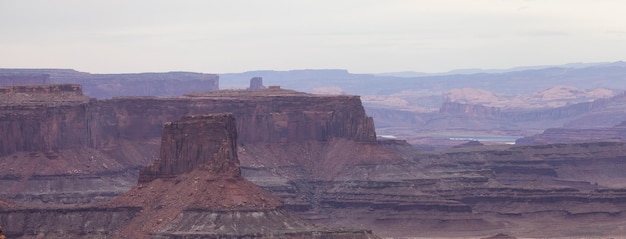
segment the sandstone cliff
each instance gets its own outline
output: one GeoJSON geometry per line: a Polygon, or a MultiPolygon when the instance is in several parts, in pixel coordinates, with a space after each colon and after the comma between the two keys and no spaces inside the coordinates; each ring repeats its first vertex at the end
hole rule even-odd
{"type": "Polygon", "coordinates": [[[155,163],[140,172],[139,183],[147,183],[158,177],[171,177],[185,173],[191,172],[192,170],[201,169],[210,174],[223,177],[237,178],[240,177],[239,164],[236,147],[237,143],[237,134],[234,117],[231,115],[208,115],[206,116],[187,116],[176,122],[165,124],[162,135],[161,150],[160,156],[155,163]]]}
{"type": "Polygon", "coordinates": [[[267,88],[263,85],[263,82],[262,77],[254,77],[250,79],[250,84],[248,89],[251,90],[258,90],[267,88]]]}
{"type": "MultiPolygon", "coordinates": [[[[367,117],[358,96],[318,96],[277,89],[270,89],[254,91],[226,91],[214,93],[205,93],[173,98],[143,97],[119,98],[107,100],[90,99],[81,94],[81,88],[76,85],[51,85],[43,86],[3,88],[0,116],[1,137],[0,156],[6,167],[0,168],[0,172],[11,176],[0,180],[6,184],[5,197],[17,200],[48,202],[85,202],[93,199],[102,200],[117,194],[128,188],[134,182],[125,180],[137,176],[138,170],[157,158],[163,123],[172,121],[185,115],[230,112],[236,117],[235,124],[239,131],[237,143],[251,147],[258,144],[287,145],[294,153],[300,143],[312,142],[325,152],[333,148],[333,140],[345,140],[344,146],[352,144],[360,144],[362,148],[376,148],[376,136],[372,119],[367,117]],[[80,182],[86,186],[62,187],[59,181],[80,182]],[[98,185],[98,192],[87,193],[81,198],[85,191],[93,191],[88,185],[98,185]],[[43,191],[32,182],[49,186],[43,191]],[[120,182],[107,186],[108,181],[120,182]],[[56,159],[51,161],[42,159],[56,159]]],[[[381,160],[362,154],[349,162],[333,159],[337,153],[298,161],[309,174],[332,175],[341,169],[340,165],[348,165],[360,162],[375,162],[381,160]],[[336,162],[329,165],[323,162],[336,162]]],[[[383,152],[388,160],[394,158],[390,152],[383,152]]],[[[270,159],[265,159],[262,164],[272,164],[270,159]]],[[[283,146],[270,146],[277,149],[283,146]]]]}
{"type": "Polygon", "coordinates": [[[91,144],[91,139],[89,134],[90,128],[87,120],[91,117],[89,108],[90,102],[89,98],[83,96],[80,85],[44,85],[40,86],[17,86],[0,88],[0,156],[6,155],[20,151],[32,152],[37,151],[45,152],[54,150],[87,146],[91,144]]]}
{"type": "Polygon", "coordinates": [[[109,202],[97,205],[67,208],[60,207],[46,208],[6,208],[0,203],[0,220],[7,229],[7,234],[12,238],[162,238],[312,238],[378,238],[369,231],[319,228],[308,224],[278,208],[280,204],[278,199],[241,177],[238,166],[235,122],[233,116],[228,114],[183,117],[180,121],[165,124],[160,159],[143,171],[141,183],[125,194],[109,202]]]}
{"type": "MultiPolygon", "coordinates": [[[[1,192],[10,200],[73,204],[109,199],[133,187],[141,166],[156,163],[143,171],[140,184],[122,197],[102,207],[68,210],[23,208],[0,214],[0,220],[15,220],[22,236],[30,239],[43,231],[51,231],[60,235],[69,231],[51,230],[67,222],[86,221],[71,230],[70,234],[96,238],[110,236],[92,218],[109,218],[129,227],[121,233],[132,236],[134,231],[152,232],[155,238],[183,238],[192,236],[194,230],[213,235],[234,235],[234,229],[207,225],[214,219],[251,233],[249,225],[274,225],[278,228],[309,228],[299,221],[282,227],[276,218],[289,218],[287,211],[315,224],[371,228],[385,236],[452,237],[482,237],[503,232],[520,237],[551,237],[600,235],[608,237],[626,235],[620,227],[625,210],[624,145],[620,142],[610,142],[524,146],[479,146],[432,153],[417,152],[402,141],[376,141],[372,120],[367,118],[357,96],[318,96],[277,89],[255,91],[224,91],[167,98],[139,97],[72,102],[60,100],[52,104],[34,101],[24,104],[6,104],[3,113],[8,122],[15,122],[43,109],[51,110],[68,109],[50,123],[62,129],[65,124],[81,124],[70,113],[84,111],[87,131],[76,130],[68,135],[91,140],[74,142],[52,150],[42,143],[31,151],[14,151],[0,158],[1,187],[11,189],[1,192]],[[196,121],[191,117],[163,126],[184,116],[230,112],[235,119],[229,123],[217,121],[195,131],[183,128],[196,121]],[[227,134],[212,140],[220,146],[203,146],[201,138],[210,132],[227,134]],[[23,226],[43,214],[47,221],[38,229],[23,226]],[[235,162],[221,160],[235,157],[235,151],[242,167],[234,170],[235,162]],[[198,151],[220,156],[219,160],[202,156],[198,151]],[[281,211],[274,196],[279,196],[286,211],[281,211]],[[248,182],[244,178],[270,191],[272,196],[248,182]],[[236,137],[229,130],[233,124],[239,130],[236,137]],[[59,212],[65,215],[63,220],[52,220],[59,212]],[[189,141],[184,134],[200,138],[189,141]],[[223,166],[201,166],[213,162],[223,166]],[[182,145],[191,142],[201,142],[197,145],[182,145]],[[246,223],[234,223],[238,217],[246,223]],[[194,223],[208,224],[197,228],[194,223]],[[236,139],[236,149],[230,144],[236,139]],[[159,155],[159,144],[164,147],[159,155]]],[[[14,135],[37,135],[39,125],[32,122],[16,128],[14,135]]],[[[616,112],[624,106],[610,102],[606,107],[595,108],[597,113],[616,112]]],[[[307,229],[290,234],[301,238],[311,234],[307,229]]],[[[340,235],[338,231],[318,234],[321,239],[330,233],[340,235]]],[[[61,137],[46,142],[64,141],[61,137]]],[[[55,238],[44,233],[44,238],[55,238]]],[[[194,117],[198,120],[212,117],[194,117]]]]}
{"type": "Polygon", "coordinates": [[[318,96],[279,90],[275,91],[268,90],[256,95],[247,95],[243,92],[233,93],[221,93],[173,98],[137,97],[106,100],[91,100],[82,95],[80,85],[59,85],[61,86],[0,88],[2,122],[4,129],[2,139],[12,139],[4,144],[0,156],[19,151],[46,151],[74,147],[108,148],[117,140],[124,139],[133,140],[154,138],[160,136],[163,123],[187,114],[232,112],[237,119],[236,123],[240,130],[239,143],[268,142],[288,142],[313,140],[324,141],[336,137],[363,142],[375,142],[376,136],[372,119],[367,117],[358,96],[318,96]],[[26,90],[33,92],[40,90],[45,97],[35,98],[31,95],[21,100],[15,100],[17,92],[26,90]]]}
{"type": "MultiPolygon", "coordinates": [[[[147,232],[157,238],[183,238],[191,236],[213,238],[268,237],[291,238],[316,238],[314,231],[320,230],[278,209],[280,203],[277,198],[241,177],[237,155],[237,134],[234,117],[230,114],[216,114],[184,117],[178,121],[164,124],[160,158],[155,163],[141,172],[138,186],[111,202],[110,205],[128,204],[142,207],[143,211],[120,231],[121,236],[130,236],[134,238],[143,238],[147,232]]],[[[345,236],[352,238],[366,238],[373,237],[366,231],[325,231],[325,238],[341,238],[345,236]]]]}

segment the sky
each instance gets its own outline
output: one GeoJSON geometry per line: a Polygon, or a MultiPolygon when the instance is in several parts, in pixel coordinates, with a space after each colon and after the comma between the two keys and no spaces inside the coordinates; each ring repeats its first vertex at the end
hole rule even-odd
{"type": "Polygon", "coordinates": [[[626,60],[626,1],[616,0],[333,0],[105,0],[0,0],[0,68],[69,68],[92,73],[116,73],[184,71],[211,73],[230,73],[257,70],[346,69],[354,73],[373,73],[411,71],[435,73],[468,68],[499,69],[521,66],[550,65],[580,62],[609,62],[626,60]]]}

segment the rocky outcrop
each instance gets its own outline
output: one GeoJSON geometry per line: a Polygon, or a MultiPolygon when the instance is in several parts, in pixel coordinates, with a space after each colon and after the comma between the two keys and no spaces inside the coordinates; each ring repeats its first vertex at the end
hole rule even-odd
{"type": "MultiPolygon", "coordinates": [[[[149,233],[154,238],[239,238],[243,237],[316,238],[318,229],[278,209],[280,203],[277,198],[241,177],[237,152],[235,120],[231,114],[217,114],[215,115],[187,116],[176,122],[166,124],[164,128],[160,159],[151,166],[141,172],[139,185],[124,195],[114,200],[111,205],[127,204],[134,205],[141,205],[143,209],[142,213],[119,232],[123,236],[130,236],[134,238],[142,238],[142,233],[149,233]]],[[[325,238],[368,238],[373,237],[366,231],[337,231],[324,231],[325,238]]]]}
{"type": "MultiPolygon", "coordinates": [[[[311,142],[330,152],[342,152],[333,148],[331,142],[337,139],[345,140],[344,145],[355,144],[362,148],[376,147],[376,136],[372,119],[366,116],[358,96],[318,96],[277,89],[270,89],[254,91],[228,91],[198,94],[173,98],[138,97],[101,100],[89,99],[80,93],[80,87],[75,85],[56,85],[43,87],[15,87],[0,96],[21,94],[25,92],[42,92],[25,98],[5,97],[0,106],[0,121],[1,133],[0,159],[6,167],[0,167],[2,175],[11,175],[0,180],[9,190],[3,192],[7,198],[26,201],[73,203],[105,200],[128,189],[135,180],[125,180],[137,176],[139,169],[157,158],[163,124],[172,121],[185,115],[230,112],[235,116],[235,124],[239,131],[237,142],[243,145],[265,144],[290,145],[284,147],[296,149],[300,143],[311,142]],[[74,187],[63,187],[60,181],[69,182],[74,187]],[[43,190],[38,185],[51,185],[43,190]],[[119,184],[117,178],[123,178],[123,183],[119,184]],[[98,185],[96,192],[91,185],[98,185]]],[[[340,171],[339,165],[349,165],[358,162],[372,162],[381,160],[368,156],[353,157],[351,162],[336,161],[332,158],[342,154],[330,153],[301,162],[309,173],[325,177],[340,171]],[[326,165],[325,161],[338,163],[334,167],[326,165]]],[[[394,158],[387,151],[386,159],[394,158]]]]}
{"type": "Polygon", "coordinates": [[[337,229],[331,230],[316,227],[288,214],[279,208],[280,204],[277,198],[241,177],[238,166],[235,123],[232,115],[226,114],[185,117],[178,122],[166,123],[162,143],[161,159],[142,172],[143,180],[130,191],[112,201],[94,206],[73,207],[69,209],[61,208],[8,209],[0,208],[0,219],[7,225],[10,238],[139,238],[264,238],[268,237],[285,238],[376,238],[370,231],[337,229]]]}
{"type": "Polygon", "coordinates": [[[91,117],[90,104],[89,98],[83,96],[80,85],[43,85],[39,86],[17,86],[0,88],[0,157],[21,151],[33,152],[37,151],[46,152],[55,150],[82,147],[91,145],[90,128],[88,121],[91,117]]]}
{"type": "Polygon", "coordinates": [[[221,175],[225,177],[240,177],[239,164],[236,147],[237,143],[237,134],[234,116],[227,114],[222,115],[190,116],[185,117],[178,121],[171,123],[166,123],[163,130],[160,156],[155,163],[140,172],[139,183],[146,183],[158,178],[163,177],[167,178],[182,174],[187,173],[200,168],[210,174],[221,175]]]}
{"type": "MultiPolygon", "coordinates": [[[[328,230],[320,234],[313,234],[309,223],[357,228],[365,226],[386,236],[407,237],[483,237],[503,232],[510,235],[532,237],[583,236],[587,235],[624,236],[626,232],[618,226],[624,219],[626,204],[624,189],[625,152],[623,142],[606,142],[520,146],[476,146],[429,153],[417,151],[401,140],[376,141],[372,121],[365,114],[357,96],[318,96],[277,89],[226,91],[192,94],[172,98],[142,97],[91,100],[81,103],[59,101],[53,104],[35,103],[4,114],[8,119],[30,115],[29,109],[84,109],[89,131],[76,131],[76,135],[88,134],[89,143],[74,142],[74,146],[45,151],[16,151],[0,158],[1,186],[8,199],[31,198],[58,204],[57,196],[72,193],[83,194],[74,198],[110,198],[129,189],[136,182],[141,165],[155,164],[142,172],[141,183],[123,196],[95,209],[118,208],[139,209],[117,234],[139,239],[148,233],[155,238],[192,238],[196,232],[209,237],[234,237],[234,228],[241,228],[246,235],[254,228],[270,225],[277,233],[263,231],[263,236],[290,235],[297,237],[323,237],[334,231],[334,236],[350,236],[352,232],[328,230]],[[163,127],[163,122],[172,122],[186,115],[200,115],[227,112],[233,116],[205,116],[187,117],[163,127]],[[279,225],[276,218],[290,218],[289,213],[295,213],[306,222],[287,219],[290,223],[279,225]],[[208,225],[209,221],[233,225],[228,228],[208,225]],[[235,156],[239,160],[241,177],[233,165],[235,156]],[[210,134],[217,138],[206,141],[202,137],[210,134]],[[579,232],[579,228],[591,229],[593,233],[579,232]],[[232,135],[232,125],[238,129],[236,137],[232,135]],[[199,122],[204,127],[188,129],[199,122]],[[203,142],[216,142],[214,146],[205,146],[203,142]],[[160,144],[164,144],[161,155],[157,155],[160,144]],[[285,203],[280,207],[276,196],[285,203]]],[[[39,131],[30,124],[19,128],[17,135],[39,131]]],[[[70,116],[51,122],[62,127],[70,116]]],[[[107,218],[125,218],[123,214],[108,214],[107,218]]],[[[81,235],[90,235],[88,230],[79,229],[81,235]]]]}
{"type": "MultiPolygon", "coordinates": [[[[27,107],[25,101],[2,101],[0,112],[4,129],[2,139],[11,140],[4,143],[0,155],[5,155],[20,151],[45,151],[75,147],[108,148],[115,140],[124,139],[132,140],[153,138],[160,136],[163,123],[187,114],[232,112],[237,119],[237,125],[240,129],[239,143],[266,142],[297,142],[310,140],[327,141],[334,137],[342,138],[364,142],[375,142],[376,136],[372,119],[367,117],[357,96],[317,96],[278,90],[263,92],[259,95],[247,95],[240,92],[233,95],[229,93],[177,98],[121,98],[109,100],[90,100],[80,94],[80,87],[75,85],[54,86],[55,88],[70,87],[70,93],[81,97],[80,101],[63,98],[64,90],[47,92],[48,97],[33,101],[27,107]]],[[[41,87],[30,88],[35,91],[41,87]]]]}
{"type": "Polygon", "coordinates": [[[258,90],[267,88],[263,85],[263,82],[262,77],[254,77],[250,79],[250,85],[248,89],[251,90],[258,90]]]}

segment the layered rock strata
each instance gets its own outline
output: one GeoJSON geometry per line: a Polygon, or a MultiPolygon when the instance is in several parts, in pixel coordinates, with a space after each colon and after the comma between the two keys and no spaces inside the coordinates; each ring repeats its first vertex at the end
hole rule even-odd
{"type": "MultiPolygon", "coordinates": [[[[80,85],[48,85],[43,86],[2,88],[0,108],[0,141],[1,172],[3,176],[0,182],[7,190],[2,192],[7,198],[21,201],[78,203],[105,200],[129,188],[133,183],[139,169],[157,158],[163,123],[189,114],[231,112],[236,116],[235,124],[240,130],[238,144],[247,145],[268,143],[290,145],[293,149],[303,142],[315,142],[321,145],[328,145],[331,140],[337,138],[364,145],[376,145],[373,121],[366,116],[357,96],[323,97],[283,90],[271,89],[255,91],[229,91],[172,98],[140,97],[105,100],[90,99],[81,94],[80,85]],[[13,97],[29,91],[28,97],[13,97]]],[[[326,165],[302,161],[308,173],[331,174],[340,168],[331,167],[331,171],[323,169],[326,165]],[[311,166],[321,166],[317,170],[311,166]]],[[[361,161],[373,160],[372,157],[356,157],[361,161]]]]}
{"type": "MultiPolygon", "coordinates": [[[[157,218],[155,224],[133,225],[156,236],[179,238],[192,237],[188,232],[194,226],[189,222],[206,220],[199,215],[215,215],[205,210],[226,211],[258,207],[273,211],[270,197],[238,200],[257,188],[232,176],[218,179],[189,165],[210,161],[200,157],[175,163],[174,156],[160,158],[158,145],[185,139],[177,136],[164,141],[161,135],[163,123],[175,120],[184,115],[229,112],[235,117],[235,127],[239,129],[237,155],[240,160],[242,176],[284,200],[284,208],[309,222],[331,225],[372,228],[378,234],[401,237],[482,237],[502,233],[522,237],[545,237],[624,236],[626,232],[619,227],[624,218],[624,145],[620,142],[606,142],[525,146],[479,146],[432,153],[417,152],[404,142],[395,140],[376,141],[372,121],[365,114],[357,96],[317,96],[276,89],[254,91],[223,91],[168,98],[144,97],[92,100],[77,104],[60,100],[53,104],[35,103],[32,110],[47,109],[84,109],[89,130],[75,132],[87,135],[88,143],[77,142],[49,150],[45,144],[38,144],[29,151],[7,150],[0,160],[4,193],[10,200],[21,198],[44,198],[51,203],[60,203],[60,198],[46,196],[76,193],[72,200],[112,197],[129,189],[136,181],[140,166],[159,162],[142,173],[142,184],[117,203],[132,208],[142,208],[150,218],[157,218]],[[188,199],[173,197],[168,194],[185,195],[188,199]],[[170,221],[168,230],[160,227],[170,221]],[[224,204],[221,195],[231,200],[224,204]]],[[[4,120],[31,114],[27,106],[16,112],[7,103],[2,112],[4,120]]],[[[24,138],[38,130],[38,124],[29,123],[22,126],[9,137],[24,138]]],[[[49,114],[57,128],[75,121],[64,112],[49,114]]],[[[225,221],[237,216],[251,220],[259,215],[275,218],[273,213],[247,213],[222,214],[225,221]]],[[[168,149],[173,156],[176,148],[189,157],[199,150],[215,150],[208,147],[181,147],[168,149]]],[[[219,228],[206,226],[200,231],[212,233],[219,228]]],[[[231,142],[233,138],[224,136],[218,143],[231,142]]],[[[192,136],[202,132],[182,131],[192,136]]],[[[221,151],[220,155],[229,155],[234,151],[221,151]]],[[[223,236],[233,231],[221,231],[223,236]]]]}
{"type": "Polygon", "coordinates": [[[7,234],[13,238],[138,238],[262,238],[266,237],[287,238],[378,238],[368,231],[360,230],[330,230],[315,227],[289,215],[279,208],[280,200],[241,177],[237,160],[236,131],[233,115],[225,114],[186,117],[177,122],[165,124],[160,159],[151,166],[142,171],[139,184],[128,192],[110,202],[94,206],[65,208],[17,208],[0,210],[0,218],[9,229],[7,234]]]}
{"type": "Polygon", "coordinates": [[[234,116],[230,115],[210,115],[206,116],[188,116],[176,122],[170,122],[166,123],[163,131],[160,156],[155,163],[140,172],[139,183],[147,183],[159,177],[173,177],[180,174],[187,173],[199,168],[211,174],[233,177],[240,177],[239,164],[237,157],[237,135],[234,116]]]}
{"type": "MultiPolygon", "coordinates": [[[[98,114],[94,107],[96,101],[83,95],[81,85],[60,85],[13,86],[0,88],[0,175],[0,185],[3,189],[2,194],[8,199],[27,202],[52,203],[82,203],[109,199],[132,186],[137,174],[137,170],[155,157],[148,159],[151,150],[144,149],[158,148],[158,141],[155,146],[148,142],[135,143],[133,149],[125,150],[125,147],[118,147],[116,152],[133,151],[126,157],[117,157],[106,152],[104,144],[96,145],[97,139],[107,128],[98,127],[98,114]]],[[[125,145],[127,147],[134,144],[130,143],[125,145]]]]}
{"type": "Polygon", "coordinates": [[[121,236],[142,237],[141,233],[151,234],[153,238],[256,238],[267,237],[290,238],[319,238],[318,231],[322,231],[324,238],[374,238],[368,231],[324,231],[307,224],[279,209],[280,203],[277,198],[241,177],[237,155],[237,134],[234,117],[229,114],[217,114],[185,117],[176,122],[165,124],[159,160],[140,173],[139,185],[119,198],[112,201],[110,205],[128,204],[142,206],[143,210],[140,215],[131,221],[121,232],[121,236]]]}

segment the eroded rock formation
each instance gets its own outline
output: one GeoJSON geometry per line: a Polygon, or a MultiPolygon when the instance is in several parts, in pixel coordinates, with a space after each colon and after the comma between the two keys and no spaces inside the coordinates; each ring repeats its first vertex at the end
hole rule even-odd
{"type": "MultiPolygon", "coordinates": [[[[0,113],[6,122],[17,122],[44,109],[52,119],[48,127],[69,130],[66,124],[86,125],[88,130],[73,130],[69,135],[90,140],[70,143],[40,143],[30,151],[8,149],[0,160],[1,182],[8,200],[55,203],[80,203],[109,199],[131,188],[137,181],[139,168],[154,162],[154,166],[143,171],[140,185],[119,199],[98,210],[107,218],[137,218],[150,223],[140,224],[126,220],[132,229],[122,230],[123,235],[134,235],[133,231],[151,232],[154,237],[183,238],[194,228],[192,222],[203,222],[219,214],[224,223],[231,223],[237,216],[249,225],[256,225],[255,217],[271,220],[285,214],[276,210],[275,195],[284,201],[283,207],[308,222],[353,227],[368,227],[385,236],[454,237],[483,237],[502,233],[522,237],[546,237],[600,235],[609,237],[626,235],[620,224],[623,220],[626,198],[623,172],[626,168],[623,142],[604,142],[523,146],[477,146],[430,153],[418,152],[401,140],[376,141],[373,123],[366,115],[357,96],[318,96],[277,89],[254,91],[223,91],[168,98],[148,97],[119,98],[108,100],[32,102],[21,104],[6,104],[0,113]],[[190,115],[230,112],[235,118],[238,146],[234,149],[225,146],[235,138],[227,135],[216,141],[219,147],[173,145],[187,141],[184,135],[199,137],[230,125],[223,122],[205,130],[187,131],[182,127],[195,120],[190,118],[163,128],[163,124],[190,115]],[[198,151],[230,158],[236,150],[242,176],[272,193],[268,194],[239,177],[231,162],[199,157],[198,151]],[[194,165],[208,162],[222,162],[218,168],[194,165]],[[171,137],[161,137],[161,132],[172,133],[171,137]],[[158,156],[160,144],[165,144],[162,154],[158,156]],[[46,145],[62,145],[52,150],[46,145]],[[243,213],[260,209],[264,212],[243,213]]],[[[25,119],[26,124],[16,128],[11,137],[24,138],[40,132],[38,124],[25,119]]],[[[621,105],[614,102],[596,109],[597,114],[620,110],[621,105]]],[[[207,226],[197,230],[231,236],[233,231],[207,226]]],[[[68,220],[91,220],[81,217],[80,210],[65,210],[68,220]]],[[[86,226],[72,232],[103,236],[103,232],[86,226]]],[[[34,211],[11,209],[21,218],[35,218],[34,211]]],[[[57,137],[44,142],[63,141],[57,137]]]]}
{"type": "Polygon", "coordinates": [[[230,114],[224,115],[188,116],[178,121],[166,123],[163,130],[160,156],[155,163],[140,172],[139,183],[147,183],[159,177],[171,177],[185,173],[191,172],[192,170],[201,169],[208,173],[231,178],[239,178],[241,175],[239,168],[239,161],[237,157],[237,134],[234,117],[230,114]]]}
{"type": "Polygon", "coordinates": [[[250,79],[250,85],[248,89],[251,90],[258,90],[267,88],[263,85],[263,81],[262,77],[254,77],[250,79]]]}
{"type": "MultiPolygon", "coordinates": [[[[23,98],[7,97],[0,109],[1,142],[0,155],[6,166],[0,169],[4,175],[11,175],[0,180],[9,190],[3,192],[7,198],[26,201],[53,202],[64,201],[68,203],[92,200],[103,200],[126,189],[131,185],[127,179],[137,176],[137,170],[157,158],[163,123],[177,119],[185,115],[230,112],[235,116],[236,126],[239,130],[237,143],[250,146],[267,144],[280,145],[295,149],[305,142],[325,150],[332,149],[331,141],[341,139],[347,141],[345,145],[356,144],[362,147],[376,147],[374,126],[372,119],[366,116],[357,96],[318,96],[277,89],[270,89],[255,91],[227,91],[212,93],[194,94],[189,96],[172,98],[140,97],[99,100],[90,99],[80,94],[80,87],[75,85],[34,86],[30,91],[46,88],[40,96],[23,98]],[[81,183],[71,187],[62,187],[58,180],[81,183]],[[43,192],[35,183],[49,185],[43,192]],[[87,193],[88,198],[80,198],[81,193],[87,193]],[[90,185],[98,185],[96,193],[90,185]],[[125,178],[121,182],[115,178],[125,178]],[[52,90],[61,88],[70,90],[52,90]],[[31,170],[40,167],[44,169],[31,170]]],[[[301,167],[308,175],[331,176],[338,171],[345,162],[332,159],[339,154],[320,154],[309,161],[299,161],[301,167]],[[334,168],[322,162],[336,162],[334,168]]],[[[352,163],[381,161],[379,158],[362,155],[353,158],[352,163]]],[[[391,153],[387,152],[387,159],[392,158],[391,153]]],[[[3,90],[9,93],[16,90],[3,90]]],[[[0,96],[15,94],[5,93],[0,96]]]]}
{"type": "Polygon", "coordinates": [[[82,95],[81,85],[39,85],[37,86],[16,86],[0,88],[0,156],[22,151],[32,152],[39,151],[47,152],[55,150],[87,146],[91,144],[89,119],[91,117],[88,107],[90,99],[82,95]]]}
{"type": "Polygon", "coordinates": [[[362,230],[333,230],[318,228],[287,214],[284,210],[279,209],[280,201],[274,196],[240,177],[237,155],[235,119],[231,114],[221,114],[186,117],[176,122],[165,124],[160,159],[142,172],[141,183],[122,196],[101,205],[66,208],[24,208],[10,209],[0,208],[0,219],[7,224],[11,238],[29,238],[33,237],[50,238],[181,238],[260,238],[266,237],[287,238],[378,238],[368,231],[362,230]]]}

